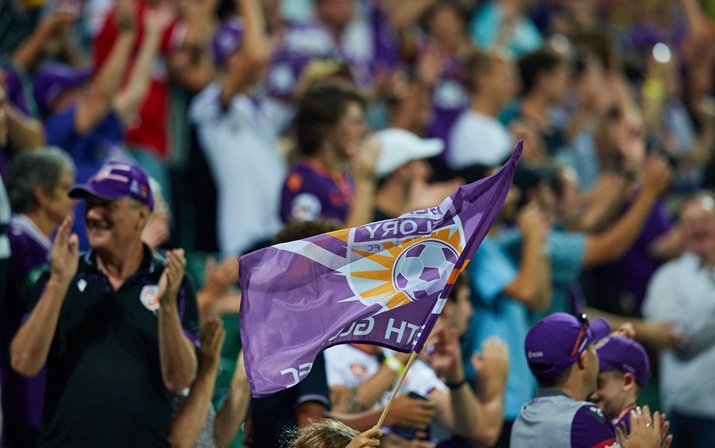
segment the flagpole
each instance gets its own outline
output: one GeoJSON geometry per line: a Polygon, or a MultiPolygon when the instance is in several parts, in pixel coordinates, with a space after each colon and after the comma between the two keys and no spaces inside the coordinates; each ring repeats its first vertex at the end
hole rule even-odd
{"type": "Polygon", "coordinates": [[[406,376],[406,375],[418,354],[419,353],[413,351],[394,389],[383,411],[377,424],[377,428],[381,428],[395,398],[406,376]]]}

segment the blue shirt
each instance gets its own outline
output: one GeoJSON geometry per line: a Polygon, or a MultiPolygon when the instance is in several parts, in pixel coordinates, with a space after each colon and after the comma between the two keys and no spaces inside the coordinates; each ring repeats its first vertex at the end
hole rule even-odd
{"type": "MultiPolygon", "coordinates": [[[[49,117],[44,124],[48,145],[57,146],[67,151],[74,162],[76,167],[75,179],[77,183],[83,183],[102,166],[104,162],[112,158],[112,153],[117,151],[122,142],[124,135],[124,128],[115,112],[110,110],[104,118],[89,132],[83,135],[78,134],[75,129],[74,123],[77,107],[74,105],[49,117]]],[[[80,243],[80,250],[86,250],[89,246],[85,231],[84,218],[84,204],[81,200],[75,208],[75,218],[73,232],[77,233],[80,243]]]]}
{"type": "MultiPolygon", "coordinates": [[[[578,279],[581,273],[587,235],[582,232],[568,232],[555,229],[551,229],[547,241],[551,255],[552,293],[551,304],[545,311],[531,312],[531,324],[534,324],[548,315],[557,312],[563,312],[572,313],[577,311],[570,289],[578,279]]],[[[499,244],[504,248],[514,263],[518,263],[520,259],[523,238],[519,231],[506,232],[498,237],[499,244]]]]}
{"type": "Polygon", "coordinates": [[[505,419],[514,420],[519,414],[521,407],[532,398],[536,387],[535,381],[527,365],[523,347],[529,327],[528,310],[525,305],[504,295],[503,290],[513,281],[517,274],[517,267],[509,258],[495,241],[488,237],[481,243],[468,267],[472,291],[472,300],[475,310],[465,340],[465,368],[469,377],[476,376],[469,361],[473,352],[481,349],[482,342],[495,335],[506,343],[510,359],[505,398],[505,419]]]}

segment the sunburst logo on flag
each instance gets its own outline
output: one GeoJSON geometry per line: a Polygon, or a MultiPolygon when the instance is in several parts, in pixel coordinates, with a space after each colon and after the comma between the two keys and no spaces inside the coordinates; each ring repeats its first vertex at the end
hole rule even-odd
{"type": "Polygon", "coordinates": [[[366,305],[380,304],[383,312],[421,300],[430,300],[437,297],[446,285],[454,281],[456,264],[463,249],[463,237],[458,228],[452,227],[439,230],[423,236],[402,239],[397,242],[387,241],[379,243],[381,250],[374,252],[353,248],[351,252],[355,255],[348,278],[348,282],[356,297],[347,300],[359,300],[366,305]]]}

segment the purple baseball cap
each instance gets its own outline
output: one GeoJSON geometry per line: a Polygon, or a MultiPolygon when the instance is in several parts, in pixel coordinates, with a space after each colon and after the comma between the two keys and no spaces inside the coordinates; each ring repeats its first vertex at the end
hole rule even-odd
{"type": "Polygon", "coordinates": [[[587,349],[590,344],[608,336],[610,332],[610,326],[606,320],[599,318],[588,321],[585,315],[574,316],[566,313],[555,313],[546,317],[534,325],[527,334],[525,341],[525,350],[529,367],[536,378],[549,378],[565,370],[577,361],[580,355],[587,349]]]}
{"type": "Polygon", "coordinates": [[[645,350],[642,345],[635,341],[621,336],[613,336],[601,340],[596,346],[597,353],[599,358],[599,371],[606,371],[616,370],[626,373],[631,373],[634,377],[636,381],[641,387],[645,387],[651,375],[649,359],[645,350]]]}
{"type": "Polygon", "coordinates": [[[242,40],[244,28],[242,21],[237,18],[232,18],[221,23],[214,33],[211,44],[213,57],[216,64],[223,66],[227,56],[238,48],[242,40]]]}
{"type": "Polygon", "coordinates": [[[41,115],[47,114],[51,104],[63,91],[80,85],[88,81],[92,73],[91,69],[81,69],[79,70],[65,64],[51,63],[43,66],[36,75],[33,81],[33,92],[38,109],[41,115]]]}
{"type": "Polygon", "coordinates": [[[110,162],[105,165],[84,184],[74,185],[69,192],[69,196],[75,198],[85,198],[89,195],[109,200],[114,200],[129,197],[149,206],[152,211],[154,207],[154,201],[148,177],[142,169],[136,166],[118,162],[110,162]]]}

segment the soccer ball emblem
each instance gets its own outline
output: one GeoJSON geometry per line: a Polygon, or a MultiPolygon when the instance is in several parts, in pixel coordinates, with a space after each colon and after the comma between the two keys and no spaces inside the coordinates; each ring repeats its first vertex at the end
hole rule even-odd
{"type": "Polygon", "coordinates": [[[393,272],[393,284],[396,290],[404,292],[411,300],[415,301],[430,298],[440,293],[444,287],[446,282],[458,259],[458,253],[449,245],[438,240],[431,239],[418,242],[401,253],[395,262],[393,272]]]}

